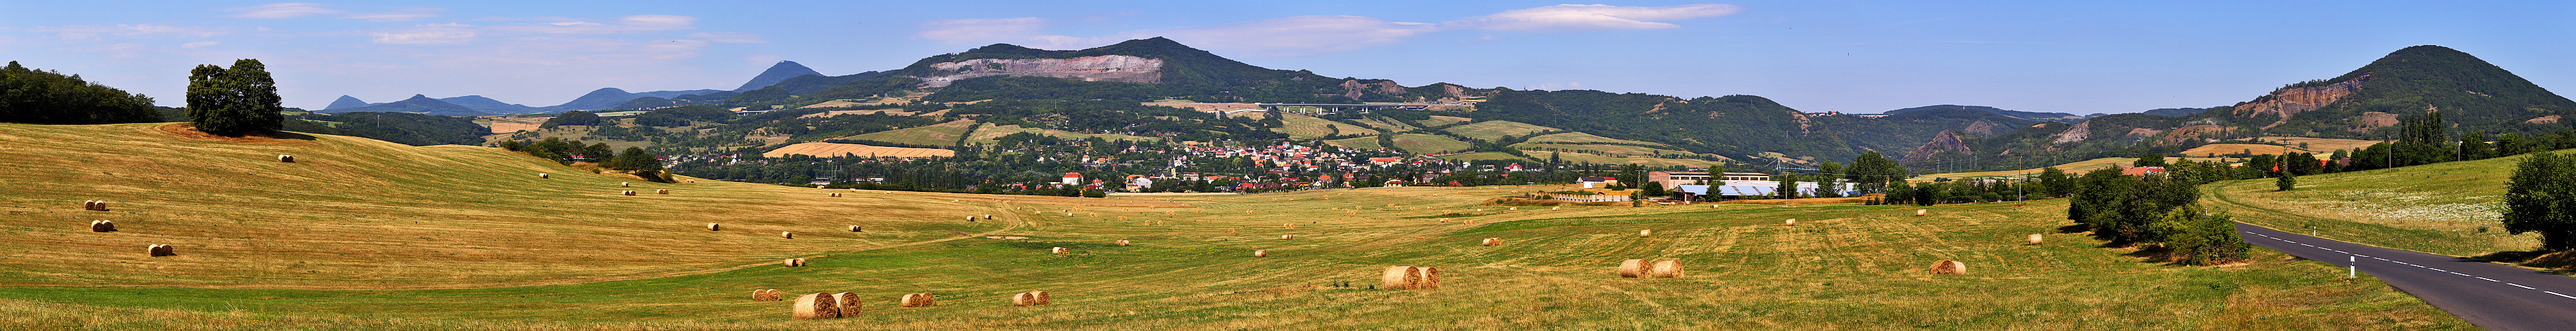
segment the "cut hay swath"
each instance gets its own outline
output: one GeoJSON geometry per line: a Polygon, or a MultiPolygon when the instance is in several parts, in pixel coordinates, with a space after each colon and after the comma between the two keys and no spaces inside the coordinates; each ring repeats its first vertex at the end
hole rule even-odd
{"type": "Polygon", "coordinates": [[[632,196],[636,195],[636,191],[628,190],[624,191],[620,193],[625,196],[632,196]]]}
{"type": "Polygon", "coordinates": [[[1651,278],[1678,278],[1684,276],[1684,272],[1677,260],[1656,261],[1647,272],[1647,276],[1651,278]]]}
{"type": "Polygon", "coordinates": [[[152,257],[171,256],[175,256],[174,247],[166,244],[154,244],[147,246],[147,255],[152,257]]]}
{"type": "Polygon", "coordinates": [[[1117,240],[1113,242],[1113,243],[1120,246],[1128,246],[1130,245],[1130,241],[1126,240],[1117,240]]]}
{"type": "Polygon", "coordinates": [[[1795,226],[1797,223],[1797,219],[1791,218],[1793,219],[1787,219],[1784,223],[1784,225],[1789,226],[1795,226]]]}
{"type": "Polygon", "coordinates": [[[1497,237],[1490,237],[1482,240],[1480,244],[1482,246],[1498,246],[1502,241],[1497,237]]]}
{"type": "Polygon", "coordinates": [[[1652,236],[1652,231],[1654,230],[1648,229],[1643,229],[1638,232],[1638,237],[1643,238],[1648,238],[1652,236]]]}
{"type": "Polygon", "coordinates": [[[1266,249],[1262,250],[1255,250],[1252,255],[1257,258],[1266,257],[1267,255],[1267,250],[1266,249]]]}
{"type": "Polygon", "coordinates": [[[850,292],[842,292],[833,295],[834,304],[839,310],[839,315],[844,318],[858,317],[863,311],[863,305],[858,295],[850,292]]]}
{"type": "Polygon", "coordinates": [[[1942,260],[1935,263],[1930,270],[1930,274],[1951,275],[1962,275],[1967,274],[1967,266],[1962,262],[1947,260],[1942,260]]]}
{"type": "Polygon", "coordinates": [[[291,163],[295,162],[295,157],[291,155],[277,155],[277,161],[284,163],[291,163]]]}
{"type": "Polygon", "coordinates": [[[781,232],[781,234],[782,238],[789,239],[794,239],[794,234],[791,232],[781,232]]]}
{"type": "Polygon", "coordinates": [[[1069,249],[1061,247],[1053,247],[1049,250],[1051,254],[1069,254],[1069,249]]]}
{"type": "Polygon", "coordinates": [[[819,292],[800,296],[796,299],[793,308],[793,318],[800,319],[822,319],[841,318],[839,309],[836,305],[836,300],[831,294],[819,292]]]}
{"type": "Polygon", "coordinates": [[[1394,266],[1386,269],[1382,277],[1381,283],[1379,287],[1382,289],[1395,290],[1408,289],[1413,285],[1421,282],[1421,278],[1420,269],[1409,266],[1394,266]]]}
{"type": "Polygon", "coordinates": [[[708,223],[706,226],[707,230],[712,231],[720,231],[722,226],[718,223],[708,223]]]}
{"type": "Polygon", "coordinates": [[[91,223],[90,230],[94,232],[113,232],[118,231],[113,222],[108,220],[96,220],[91,223]]]}
{"type": "Polygon", "coordinates": [[[774,289],[761,289],[753,291],[752,298],[755,301],[781,301],[779,291],[774,289]]]}
{"type": "Polygon", "coordinates": [[[1649,264],[1649,260],[1643,259],[1627,259],[1622,262],[1617,270],[1619,275],[1624,278],[1642,278],[1648,270],[1649,264]]]}
{"type": "Polygon", "coordinates": [[[848,227],[848,231],[853,232],[863,232],[863,230],[862,226],[852,225],[848,227]]]}
{"type": "Polygon", "coordinates": [[[2044,236],[2041,234],[2031,234],[2027,236],[2027,245],[2038,245],[2042,244],[2044,240],[2044,236]]]}

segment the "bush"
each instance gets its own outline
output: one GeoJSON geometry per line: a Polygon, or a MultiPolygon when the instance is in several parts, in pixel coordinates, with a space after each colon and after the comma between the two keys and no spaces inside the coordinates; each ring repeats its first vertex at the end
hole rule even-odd
{"type": "Polygon", "coordinates": [[[2206,214],[2204,209],[2195,204],[2187,204],[2168,211],[2151,226],[2152,237],[2165,243],[2172,249],[2169,253],[2172,261],[2179,264],[2198,266],[2214,265],[2246,260],[2249,256],[2250,248],[2233,227],[2231,217],[2223,213],[2206,214]]]}
{"type": "Polygon", "coordinates": [[[2286,191],[2294,189],[2296,185],[2296,180],[2293,174],[2285,172],[2280,175],[2276,180],[2276,186],[2279,191],[2286,191]]]}

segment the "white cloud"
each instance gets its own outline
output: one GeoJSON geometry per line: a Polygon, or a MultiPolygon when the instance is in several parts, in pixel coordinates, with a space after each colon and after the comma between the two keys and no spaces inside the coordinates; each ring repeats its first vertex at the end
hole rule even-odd
{"type": "Polygon", "coordinates": [[[480,33],[474,30],[475,26],[453,23],[444,24],[427,24],[373,33],[373,42],[384,44],[427,45],[461,45],[476,40],[480,33]]]}
{"type": "Polygon", "coordinates": [[[1525,85],[1521,90],[1549,90],[1572,89],[1581,89],[1584,87],[1578,82],[1568,82],[1564,83],[1544,83],[1533,85],[1525,85]]]}
{"type": "Polygon", "coordinates": [[[389,22],[408,21],[423,18],[440,16],[447,9],[433,8],[409,8],[394,12],[368,13],[358,13],[342,16],[344,18],[380,22],[389,22]]]}
{"type": "Polygon", "coordinates": [[[221,41],[199,41],[197,42],[191,42],[180,45],[185,48],[195,48],[211,46],[215,46],[221,44],[221,41]]]}
{"type": "Polygon", "coordinates": [[[695,17],[672,15],[637,15],[621,17],[614,23],[601,23],[573,20],[534,24],[513,24],[493,27],[494,29],[564,35],[585,34],[605,34],[694,29],[695,17]]]}
{"type": "Polygon", "coordinates": [[[125,37],[194,37],[198,38],[229,34],[225,29],[187,26],[171,26],[146,24],[128,25],[120,24],[118,25],[83,25],[27,28],[26,31],[55,33],[57,38],[68,40],[84,40],[95,39],[101,35],[111,35],[125,37]]]}
{"type": "Polygon", "coordinates": [[[1680,27],[1672,23],[1658,22],[1730,15],[1743,10],[1739,6],[1720,4],[1699,4],[1655,7],[1562,4],[1550,6],[1512,10],[1490,15],[1441,23],[1445,27],[1469,29],[1526,31],[1540,32],[1627,29],[1665,29],[1680,27]]]}
{"type": "Polygon", "coordinates": [[[756,34],[744,33],[722,32],[700,32],[687,35],[692,38],[697,38],[715,42],[730,43],[766,43],[768,42],[756,34]]]}
{"type": "Polygon", "coordinates": [[[323,8],[321,4],[305,3],[275,3],[257,6],[234,8],[227,11],[240,11],[241,13],[229,16],[244,18],[269,19],[281,19],[323,14],[330,14],[343,12],[338,10],[323,8]]]}
{"type": "Polygon", "coordinates": [[[949,43],[965,43],[1014,40],[1035,36],[1037,30],[1046,26],[1046,20],[1034,17],[1015,18],[971,19],[957,19],[926,22],[922,24],[923,31],[916,34],[914,38],[936,40],[949,43]]]}

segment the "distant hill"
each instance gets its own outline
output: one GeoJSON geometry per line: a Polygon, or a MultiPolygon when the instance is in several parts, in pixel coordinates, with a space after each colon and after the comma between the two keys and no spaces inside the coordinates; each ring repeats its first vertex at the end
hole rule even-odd
{"type": "Polygon", "coordinates": [[[2509,72],[2466,53],[2440,46],[2425,45],[2404,48],[2342,75],[2329,79],[2293,83],[2249,101],[2211,111],[2210,118],[2244,128],[2277,134],[2322,137],[2365,137],[2392,125],[2391,116],[2409,116],[2435,110],[2443,111],[2443,118],[2464,131],[2487,132],[2549,132],[2564,129],[2566,125],[2548,119],[2576,116],[2576,102],[2551,92],[2509,72]]]}
{"type": "Polygon", "coordinates": [[[730,91],[738,92],[747,91],[770,86],[790,78],[807,75],[824,76],[824,75],[800,64],[792,61],[780,61],[767,69],[739,87],[730,91]]]}
{"type": "Polygon", "coordinates": [[[497,114],[519,114],[536,112],[537,108],[518,104],[512,104],[503,102],[477,95],[464,96],[438,99],[442,101],[488,113],[497,114]]]}
{"type": "Polygon", "coordinates": [[[319,113],[377,112],[388,113],[406,113],[448,116],[479,116],[496,114],[475,109],[416,94],[414,97],[404,100],[361,107],[327,109],[319,113]]]}
{"type": "Polygon", "coordinates": [[[380,103],[369,103],[347,95],[342,95],[323,109],[325,110],[339,109],[346,108],[362,107],[382,104],[380,103]]]}
{"type": "Polygon", "coordinates": [[[668,91],[653,91],[637,93],[632,93],[616,88],[602,88],[588,93],[573,100],[559,105],[538,108],[537,112],[555,112],[577,110],[597,110],[612,109],[635,99],[645,97],[654,97],[668,99],[675,98],[685,95],[702,95],[728,91],[706,89],[702,90],[668,91]]]}
{"type": "Polygon", "coordinates": [[[1883,112],[1890,115],[1940,109],[1966,109],[2031,120],[2040,121],[2072,122],[2081,121],[2089,116],[2066,113],[2045,113],[2007,110],[1993,107],[1985,106],[1951,105],[1945,104],[1892,110],[1883,112]]]}
{"type": "Polygon", "coordinates": [[[2142,112],[2143,114],[2170,117],[2182,117],[2196,115],[2204,112],[2210,108],[2163,108],[2161,109],[2155,109],[2142,112]]]}

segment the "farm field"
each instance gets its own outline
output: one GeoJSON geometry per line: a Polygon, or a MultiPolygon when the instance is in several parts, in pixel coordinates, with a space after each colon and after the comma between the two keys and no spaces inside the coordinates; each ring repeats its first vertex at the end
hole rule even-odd
{"type": "Polygon", "coordinates": [[[2234,212],[2239,221],[2286,231],[2304,231],[2314,226],[2318,237],[2386,247],[2457,256],[2474,256],[2497,252],[2533,250],[2539,248],[2538,234],[2507,235],[2499,219],[2506,180],[2521,157],[2501,157],[2489,159],[2297,177],[2299,187],[2291,191],[2277,191],[2274,179],[2255,179],[2220,182],[2203,185],[2205,203],[2234,212]]]}
{"type": "Polygon", "coordinates": [[[1451,127],[1443,130],[1464,137],[1487,140],[1498,140],[1506,136],[1522,136],[1540,132],[1558,130],[1558,129],[1517,122],[1496,120],[1479,122],[1451,127]]]}
{"type": "Polygon", "coordinates": [[[1604,143],[1641,145],[1648,146],[1669,146],[1664,144],[1650,142],[1609,138],[1581,132],[1569,132],[1563,133],[1543,135],[1530,138],[1524,143],[1541,144],[1600,144],[1604,143]]]}
{"type": "Polygon", "coordinates": [[[1587,144],[1555,144],[1533,143],[1522,143],[1509,146],[1527,153],[1546,151],[1565,151],[1595,154],[1624,156],[1679,155],[1689,155],[1696,154],[1686,151],[1625,145],[1587,144]]]}
{"type": "Polygon", "coordinates": [[[1108,140],[1157,141],[1161,138],[1128,135],[1110,134],[1087,134],[1058,130],[1035,128],[1025,128],[1018,125],[997,125],[985,123],[977,127],[966,141],[970,143],[995,144],[1000,137],[1015,133],[1027,132],[1068,139],[1085,139],[1093,137],[1097,137],[1108,140]]]}
{"type": "Polygon", "coordinates": [[[2260,137],[2262,141],[2295,147],[2307,143],[2306,149],[2320,153],[2330,153],[2335,150],[2358,150],[2365,147],[2382,142],[2378,140],[2367,140],[2324,138],[2292,137],[2277,136],[2260,137]]]}
{"type": "MultiPolygon", "coordinates": [[[[2053,166],[2072,175],[2077,175],[2098,169],[2127,166],[2138,160],[2137,158],[2103,158],[2067,163],[2053,166]]],[[[1981,177],[2030,175],[2035,176],[2042,172],[2047,166],[2022,170],[1946,173],[1915,175],[1917,179],[1942,178],[1981,177]]]]}
{"type": "Polygon", "coordinates": [[[2209,144],[2183,151],[2178,154],[2188,157],[2192,156],[2207,157],[2214,155],[2220,155],[2240,153],[2248,153],[2260,155],[2280,155],[2290,153],[2314,153],[2314,151],[2299,149],[2293,146],[2288,146],[2261,144],[2209,144]]]}
{"type": "Polygon", "coordinates": [[[1411,133],[1409,134],[1397,134],[1391,137],[1395,148],[1414,153],[1440,153],[1465,150],[1472,146],[1467,143],[1445,136],[1427,134],[1411,133]]]}
{"type": "Polygon", "coordinates": [[[0,125],[0,163],[31,171],[0,173],[16,189],[0,196],[16,217],[1,219],[0,264],[0,324],[33,329],[1295,329],[1406,329],[1472,326],[1497,329],[2461,329],[2473,327],[2370,278],[2346,282],[2339,267],[2258,249],[2252,262],[2218,267],[2175,267],[2065,231],[2064,200],[1929,207],[1930,217],[1915,217],[1915,207],[1849,205],[1489,206],[1490,198],[1562,187],[1374,188],[1254,194],[1077,198],[833,190],[707,181],[680,184],[634,183],[637,189],[675,189],[669,196],[606,194],[623,181],[483,147],[411,147],[348,137],[238,141],[184,138],[150,124],[93,126],[0,125]],[[756,289],[858,293],[867,303],[861,317],[793,321],[787,301],[750,301],[756,289]],[[1372,289],[1388,266],[1440,266],[1444,286],[1425,290],[1372,289]],[[1613,271],[1622,259],[1676,260],[1688,270],[1681,278],[1621,278],[1613,271]],[[1010,293],[1052,291],[1054,304],[1023,307],[1007,304],[1010,293]],[[133,221],[124,231],[97,234],[79,226],[99,217],[133,221]],[[936,306],[899,308],[892,301],[904,293],[937,293],[936,306]],[[1924,270],[1939,259],[1966,262],[1967,275],[1930,275],[1924,270]],[[179,256],[143,257],[142,243],[178,243],[179,256]],[[72,205],[84,199],[109,199],[113,212],[82,211],[72,205]],[[705,231],[705,222],[740,223],[744,230],[705,231]],[[811,259],[807,267],[780,266],[790,256],[811,259]],[[299,154],[299,163],[274,163],[275,154],[299,154]],[[990,213],[992,220],[966,222],[962,216],[990,213]],[[853,223],[871,225],[867,232],[840,231],[853,223]]]}
{"type": "Polygon", "coordinates": [[[1271,129],[1273,131],[1288,135],[1293,139],[1314,139],[1336,134],[1336,129],[1356,133],[1375,133],[1374,131],[1361,128],[1349,128],[1348,125],[1300,114],[1285,114],[1281,119],[1285,126],[1271,129]]]}
{"type": "Polygon", "coordinates": [[[778,158],[790,155],[804,155],[820,157],[838,157],[848,155],[863,157],[885,157],[908,158],[939,157],[955,157],[955,150],[944,149],[893,147],[856,144],[817,142],[805,142],[786,146],[764,153],[762,157],[778,158]]]}
{"type": "Polygon", "coordinates": [[[1424,125],[1433,126],[1439,126],[1472,121],[1472,119],[1463,117],[1438,115],[1431,115],[1426,120],[1416,121],[1424,125]]]}
{"type": "Polygon", "coordinates": [[[1334,146],[1345,148],[1370,149],[1375,149],[1386,148],[1380,144],[1380,139],[1374,135],[1369,137],[1360,137],[1330,140],[1323,141],[1327,144],[1334,146]]]}
{"type": "Polygon", "coordinates": [[[927,146],[955,146],[968,131],[978,125],[976,121],[962,119],[945,123],[919,127],[876,132],[845,137],[845,139],[857,139],[927,146]]]}

